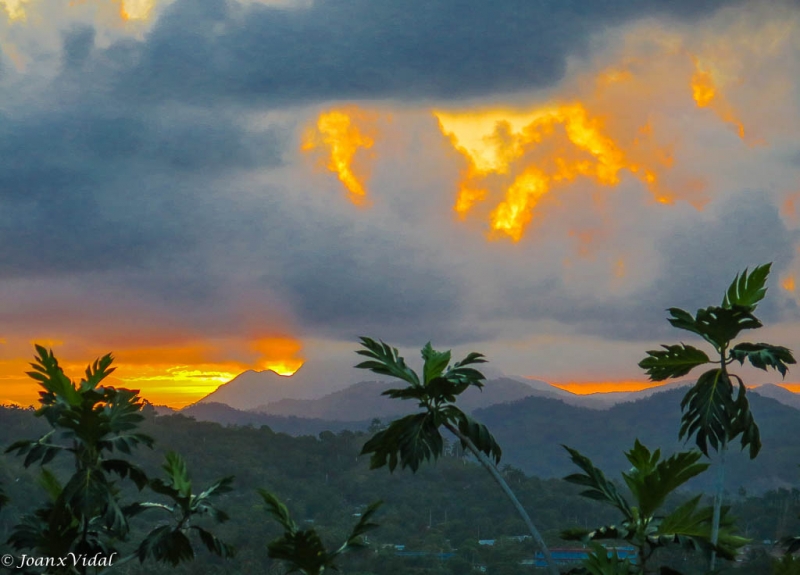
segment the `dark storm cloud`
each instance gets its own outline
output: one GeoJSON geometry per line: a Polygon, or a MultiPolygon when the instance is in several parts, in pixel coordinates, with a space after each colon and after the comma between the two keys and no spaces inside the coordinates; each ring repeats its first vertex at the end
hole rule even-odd
{"type": "Polygon", "coordinates": [[[75,27],[66,32],[63,37],[63,54],[62,59],[64,67],[68,69],[73,69],[80,68],[90,55],[94,45],[96,32],[93,27],[75,27]]]}
{"type": "MultiPolygon", "coordinates": [[[[361,335],[379,334],[401,344],[424,337],[445,337],[450,341],[463,339],[464,335],[458,333],[457,319],[463,316],[463,290],[453,270],[436,267],[422,250],[401,240],[392,234],[373,227],[355,234],[344,226],[333,224],[316,227],[304,240],[273,251],[273,256],[279,256],[282,263],[282,272],[265,277],[264,281],[289,301],[299,320],[314,331],[351,339],[361,335]]],[[[287,230],[285,238],[298,237],[287,230]]]]}
{"type": "Polygon", "coordinates": [[[487,95],[550,85],[563,75],[566,55],[585,51],[590,34],[628,20],[657,14],[695,19],[733,2],[685,0],[575,0],[487,2],[483,0],[410,0],[403,2],[367,0],[331,0],[314,2],[310,7],[287,10],[257,5],[245,8],[223,0],[179,0],[167,8],[138,51],[140,64],[120,75],[121,94],[142,98],[179,98],[189,101],[206,101],[222,97],[276,103],[293,103],[333,99],[410,97],[453,98],[487,95]]]}
{"type": "Polygon", "coordinates": [[[748,191],[739,194],[725,202],[712,223],[706,223],[699,212],[691,221],[684,220],[677,225],[676,233],[664,247],[665,272],[656,292],[658,301],[669,302],[669,307],[681,307],[693,311],[698,308],[720,303],[725,290],[738,272],[769,262],[773,262],[769,286],[773,294],[759,306],[759,317],[767,323],[790,319],[779,306],[774,292],[780,289],[778,279],[781,273],[792,261],[800,233],[788,230],[781,219],[778,209],[766,194],[756,191],[748,191]]]}
{"type": "Polygon", "coordinates": [[[551,279],[522,291],[512,287],[504,301],[512,303],[504,312],[508,316],[543,320],[550,319],[578,327],[583,334],[630,341],[674,336],[674,329],[666,322],[667,308],[680,307],[693,314],[698,308],[720,304],[725,291],[737,273],[767,262],[774,262],[769,285],[772,293],[759,307],[758,317],[766,324],[797,318],[796,306],[782,307],[775,293],[779,289],[778,278],[791,262],[799,233],[788,231],[771,199],[759,192],[748,192],[729,199],[718,210],[716,217],[710,219],[701,212],[690,213],[687,217],[676,221],[670,237],[660,245],[663,263],[660,273],[651,286],[626,299],[607,302],[590,297],[568,297],[559,279],[551,279]]]}
{"type": "MultiPolygon", "coordinates": [[[[233,170],[280,165],[284,134],[272,131],[250,133],[223,115],[209,111],[127,108],[98,100],[88,89],[85,99],[25,117],[0,117],[0,239],[4,247],[0,256],[0,276],[5,278],[69,272],[100,271],[112,268],[138,266],[153,257],[164,257],[190,248],[199,234],[197,213],[210,192],[207,186],[195,184],[212,174],[217,178],[233,170]]],[[[68,58],[81,59],[85,48],[77,47],[68,58]]],[[[81,31],[74,41],[79,45],[86,40],[81,31]]]]}

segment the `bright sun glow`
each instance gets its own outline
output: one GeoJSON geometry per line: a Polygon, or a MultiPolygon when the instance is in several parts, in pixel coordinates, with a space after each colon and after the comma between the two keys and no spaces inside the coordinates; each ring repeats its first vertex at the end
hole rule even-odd
{"type": "MultiPolygon", "coordinates": [[[[269,369],[286,376],[293,374],[303,363],[301,341],[285,336],[270,336],[243,343],[239,341],[205,342],[199,341],[181,346],[167,346],[159,348],[125,348],[113,353],[115,370],[109,377],[108,384],[140,390],[141,396],[156,404],[162,404],[177,408],[193,403],[248,369],[262,370],[269,369]],[[243,354],[243,346],[246,351],[242,361],[234,361],[226,358],[243,354]]],[[[31,357],[0,360],[0,403],[35,404],[38,397],[39,385],[24,374],[30,370],[29,363],[33,355],[33,347],[22,346],[31,357]]],[[[53,349],[67,375],[74,380],[80,379],[87,364],[105,353],[97,352],[79,358],[73,353],[62,350],[65,345],[55,338],[38,338],[37,343],[53,349]]]]}

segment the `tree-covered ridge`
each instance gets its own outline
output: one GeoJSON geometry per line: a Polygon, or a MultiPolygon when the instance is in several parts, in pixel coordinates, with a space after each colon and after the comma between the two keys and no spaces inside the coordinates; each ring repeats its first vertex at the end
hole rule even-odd
{"type": "MultiPolygon", "coordinates": [[[[535,550],[531,544],[506,538],[525,534],[525,527],[482,469],[449,447],[435,465],[424,466],[414,475],[370,472],[368,458],[357,456],[368,435],[361,433],[344,432],[297,437],[274,433],[267,428],[230,427],[194,420],[178,415],[158,417],[147,411],[141,430],[155,439],[154,450],[140,451],[140,464],[145,471],[156,476],[168,449],[183,454],[195,484],[204,485],[223,475],[235,475],[234,490],[220,497],[219,504],[232,519],[214,529],[219,538],[237,547],[236,557],[223,561],[199,548],[195,562],[172,568],[132,563],[120,567],[118,573],[237,574],[270,573],[275,563],[267,557],[267,543],[280,535],[280,527],[268,518],[266,506],[256,490],[267,487],[287,504],[299,525],[318,527],[327,546],[337,545],[346,539],[356,520],[353,514],[363,512],[370,502],[382,498],[385,502],[375,520],[381,527],[369,534],[370,552],[342,557],[342,573],[402,574],[407,573],[463,573],[473,562],[493,568],[492,573],[519,573],[519,561],[532,558],[535,550]],[[404,545],[407,552],[456,553],[443,562],[434,556],[398,556],[391,545],[404,545]],[[495,546],[478,545],[478,539],[496,539],[495,546]]],[[[557,548],[570,545],[559,537],[561,530],[613,523],[619,518],[614,510],[579,496],[580,488],[557,479],[541,480],[501,464],[502,472],[524,505],[537,510],[537,522],[550,546],[557,548]]],[[[772,491],[760,497],[748,495],[734,503],[731,512],[737,518],[741,533],[759,542],[800,533],[800,490],[772,491]]],[[[5,457],[0,468],[0,481],[11,501],[0,512],[0,537],[4,541],[17,518],[45,493],[37,484],[37,469],[23,469],[19,461],[5,457]]],[[[8,445],[13,438],[39,434],[45,427],[30,411],[4,408],[0,410],[0,444],[8,445]]],[[[690,498],[690,492],[668,502],[668,510],[690,498]]],[[[144,531],[135,519],[132,523],[133,536],[144,531]]],[[[618,488],[625,494],[625,486],[617,481],[618,488]]],[[[65,460],[58,469],[68,470],[65,460]]]]}
{"type": "MultiPolygon", "coordinates": [[[[666,455],[685,449],[685,442],[679,439],[676,426],[681,416],[680,402],[685,393],[684,389],[671,389],[634,402],[620,404],[603,411],[593,410],[567,405],[560,401],[544,398],[527,398],[510,404],[494,406],[474,412],[474,416],[488,426],[503,449],[504,461],[530,474],[542,477],[562,477],[573,472],[574,468],[560,446],[561,442],[590,455],[594,462],[609,473],[618,473],[626,470],[629,466],[624,454],[635,437],[647,446],[659,446],[666,455]]],[[[728,489],[733,492],[742,486],[752,493],[761,493],[774,489],[787,488],[797,484],[800,443],[786,438],[800,436],[800,411],[759,395],[757,389],[747,392],[751,410],[759,423],[763,445],[756,465],[751,464],[748,453],[735,450],[728,453],[728,489]]],[[[695,489],[709,490],[713,488],[714,474],[706,473],[691,481],[690,486],[695,489]]]]}

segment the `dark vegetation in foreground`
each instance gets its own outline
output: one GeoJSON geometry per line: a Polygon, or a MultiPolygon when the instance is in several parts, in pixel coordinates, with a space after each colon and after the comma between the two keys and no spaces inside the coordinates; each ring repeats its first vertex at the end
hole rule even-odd
{"type": "MultiPolygon", "coordinates": [[[[205,485],[225,475],[235,475],[234,490],[220,497],[218,503],[232,518],[214,530],[220,539],[236,547],[236,556],[223,560],[199,549],[195,561],[174,567],[151,562],[122,564],[114,573],[256,574],[282,572],[267,555],[267,543],[281,534],[279,526],[267,515],[267,506],[256,490],[265,486],[285,502],[298,524],[317,527],[327,543],[340,543],[369,503],[379,498],[385,501],[375,519],[380,528],[368,534],[370,548],[362,553],[344,556],[340,564],[343,574],[469,574],[473,564],[487,566],[487,573],[502,574],[537,572],[518,563],[534,557],[535,549],[529,540],[517,541],[508,538],[527,534],[524,525],[476,461],[462,457],[457,444],[451,444],[437,464],[423,466],[415,475],[370,471],[367,457],[357,457],[369,434],[346,432],[297,437],[274,433],[267,428],[228,427],[175,415],[158,417],[148,411],[140,430],[156,439],[154,449],[138,449],[136,457],[146,472],[157,475],[165,453],[171,449],[184,455],[195,485],[205,485]],[[394,545],[404,545],[403,551],[430,553],[422,556],[399,555],[394,545]],[[478,540],[496,540],[493,546],[479,545],[478,540]],[[446,560],[435,554],[455,553],[446,560]]],[[[557,479],[541,480],[501,464],[504,475],[526,508],[535,509],[537,524],[551,548],[577,546],[561,540],[558,534],[567,527],[583,528],[614,521],[615,510],[579,496],[580,488],[557,479]]],[[[753,539],[754,563],[728,568],[732,573],[770,573],[767,559],[759,555],[774,546],[762,543],[800,532],[800,489],[781,489],[756,497],[733,493],[732,513],[737,517],[741,533],[753,539]]],[[[16,458],[4,457],[0,478],[10,501],[0,514],[0,554],[11,551],[4,543],[21,514],[30,511],[46,494],[38,485],[39,467],[24,468],[16,458]]],[[[7,446],[19,437],[38,437],[47,427],[28,410],[0,409],[0,444],[7,446]]],[[[688,573],[705,573],[702,556],[677,551],[674,562],[688,573]]],[[[56,459],[50,466],[63,475],[71,471],[69,461],[56,459]]],[[[132,521],[133,535],[143,535],[147,521],[132,521]]],[[[687,492],[669,502],[670,509],[691,497],[687,492]]]]}

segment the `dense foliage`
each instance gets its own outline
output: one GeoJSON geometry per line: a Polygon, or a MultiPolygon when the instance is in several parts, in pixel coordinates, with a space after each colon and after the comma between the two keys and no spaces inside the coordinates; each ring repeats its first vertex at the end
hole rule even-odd
{"type": "MultiPolygon", "coordinates": [[[[681,401],[682,414],[679,437],[695,438],[697,446],[708,458],[709,446],[719,453],[719,478],[715,495],[713,525],[711,538],[713,545],[717,543],[721,518],[726,449],[729,443],[740,436],[742,449],[749,447],[750,459],[756,458],[761,448],[760,430],[751,412],[744,382],[739,376],[728,371],[727,366],[735,361],[743,364],[747,359],[754,367],[766,370],[773,368],[785,376],[788,370],[787,365],[796,363],[791,351],[785,347],[764,343],[743,342],[731,345],[742,331],[757,329],[763,325],[753,313],[766,294],[766,283],[772,263],[756,267],[749,275],[747,269],[735,278],[726,292],[720,305],[699,309],[694,316],[679,308],[669,308],[669,321],[674,327],[697,334],[713,347],[717,359],[711,359],[704,351],[685,344],[662,346],[664,350],[651,350],[639,364],[655,382],[685,376],[697,367],[708,364],[717,366],[703,372],[681,401]]],[[[716,555],[712,551],[709,568],[714,571],[716,555]]]]}
{"type": "MultiPolygon", "coordinates": [[[[342,557],[341,572],[383,575],[454,573],[460,575],[473,564],[486,566],[491,573],[520,573],[518,561],[534,557],[535,549],[529,540],[510,539],[525,534],[525,527],[482,468],[448,444],[436,465],[424,466],[414,475],[370,472],[368,459],[357,455],[368,436],[362,433],[341,432],[299,437],[273,433],[269,428],[229,427],[190,419],[180,415],[157,416],[146,408],[140,431],[154,438],[154,450],[139,450],[138,461],[147,475],[156,475],[169,449],[183,454],[195,483],[204,485],[223,475],[236,475],[234,490],[219,497],[219,504],[232,518],[216,528],[215,534],[236,548],[236,556],[224,561],[199,548],[194,562],[171,567],[131,562],[114,571],[123,574],[183,575],[276,573],[275,562],[268,557],[267,544],[283,534],[280,526],[270,520],[258,489],[266,487],[288,504],[299,525],[316,527],[326,545],[344,542],[356,520],[352,514],[363,513],[370,501],[385,499],[376,519],[381,528],[369,533],[369,551],[342,557]],[[404,552],[456,553],[443,561],[435,555],[420,556],[396,555],[395,545],[405,545],[404,552]],[[495,546],[479,545],[478,540],[495,540],[495,546]]],[[[551,549],[570,545],[559,538],[561,530],[617,523],[619,515],[612,507],[579,496],[580,487],[558,480],[539,480],[509,466],[500,469],[524,505],[537,511],[537,521],[551,549]]],[[[731,509],[743,535],[753,540],[753,550],[774,548],[762,542],[800,534],[800,489],[778,489],[759,496],[735,491],[731,509]]],[[[5,484],[9,502],[0,513],[0,554],[14,551],[3,544],[20,516],[31,511],[46,492],[38,484],[38,469],[23,467],[20,460],[0,457],[0,483],[5,484]]],[[[43,433],[47,425],[26,409],[0,409],[0,444],[7,445],[16,438],[43,433]]],[[[133,542],[147,533],[148,522],[141,515],[130,522],[133,542]]],[[[664,508],[669,512],[692,497],[690,492],[670,495],[664,508]]],[[[666,555],[682,568],[697,558],[678,550],[666,555]]],[[[56,458],[51,465],[57,474],[70,472],[68,459],[56,458]]],[[[130,485],[122,494],[124,501],[134,500],[139,492],[130,485]]],[[[626,485],[615,482],[622,495],[628,497],[626,485]]],[[[705,573],[699,561],[695,573],[705,573]]],[[[135,550],[129,545],[122,552],[135,550]]]]}
{"type": "Polygon", "coordinates": [[[139,431],[143,405],[135,391],[102,386],[103,380],[113,372],[111,355],[106,355],[86,368],[85,377],[78,383],[72,382],[63,372],[52,352],[36,345],[38,354],[29,375],[41,385],[40,406],[34,415],[45,419],[50,429],[35,440],[18,440],[5,451],[24,457],[23,467],[41,464],[40,483],[46,491],[45,502],[32,512],[23,516],[7,540],[13,548],[41,558],[74,558],[66,563],[47,567],[50,573],[85,573],[102,561],[107,568],[112,557],[119,554],[119,544],[129,540],[130,519],[149,510],[166,511],[174,522],[156,526],[142,538],[136,551],[116,561],[122,563],[137,556],[141,562],[150,557],[174,565],[193,559],[194,551],[188,535],[194,531],[210,551],[224,557],[232,556],[232,548],[192,521],[205,514],[220,522],[228,518],[212,504],[211,498],[228,490],[232,477],[218,481],[200,495],[193,494],[185,463],[181,457],[173,453],[167,454],[164,469],[168,480],[150,479],[142,469],[127,458],[140,445],[153,446],[153,438],[139,431]],[[136,500],[122,504],[119,481],[129,479],[139,491],[146,487],[170,500],[172,504],[136,500]],[[72,474],[59,474],[46,467],[59,453],[69,454],[72,462],[72,474]]]}
{"type": "Polygon", "coordinates": [[[444,428],[456,437],[463,448],[472,453],[490,474],[517,510],[540,549],[551,573],[558,573],[546,543],[525,509],[496,467],[501,458],[501,449],[485,425],[475,420],[456,405],[457,398],[471,387],[483,388],[484,374],[469,366],[486,362],[481,354],[473,352],[460,361],[451,364],[451,351],[435,351],[429,342],[422,349],[423,368],[421,377],[408,367],[396,348],[362,336],[362,348],[357,353],[370,359],[355,366],[397,378],[406,383],[407,387],[386,390],[383,394],[395,399],[417,401],[420,412],[394,420],[383,430],[378,431],[364,446],[361,454],[371,454],[371,468],[379,468],[387,465],[392,472],[400,459],[401,467],[409,467],[416,472],[422,461],[435,459],[442,453],[444,441],[440,429],[444,428]]]}

